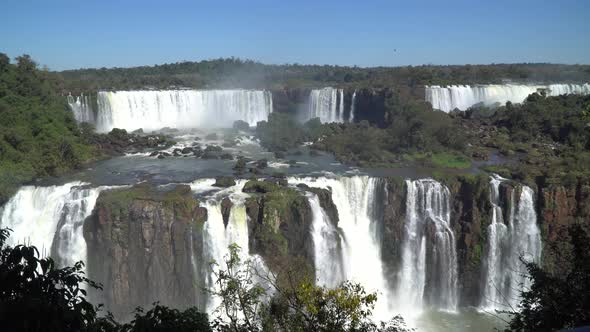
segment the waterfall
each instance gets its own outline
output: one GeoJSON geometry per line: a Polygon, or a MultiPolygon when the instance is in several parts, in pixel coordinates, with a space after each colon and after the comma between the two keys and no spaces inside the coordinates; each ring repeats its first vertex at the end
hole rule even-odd
{"type": "Polygon", "coordinates": [[[480,306],[480,310],[496,310],[515,309],[520,300],[520,291],[530,286],[530,282],[526,277],[526,269],[520,260],[521,256],[528,261],[539,262],[541,257],[541,239],[534,207],[533,190],[526,186],[522,186],[517,206],[515,202],[515,197],[516,190],[511,189],[511,202],[507,226],[503,218],[503,211],[501,205],[500,184],[506,180],[494,174],[490,182],[490,201],[492,205],[492,220],[488,228],[488,241],[485,254],[483,273],[483,285],[480,306]]]}
{"type": "Polygon", "coordinates": [[[329,287],[337,287],[345,278],[343,268],[342,241],[339,233],[337,229],[332,223],[329,218],[321,207],[317,195],[309,193],[308,198],[313,215],[312,231],[312,235],[314,246],[314,258],[316,277],[319,284],[329,287]]]}
{"type": "Polygon", "coordinates": [[[95,119],[95,115],[89,97],[82,94],[82,95],[74,97],[75,96],[69,95],[67,97],[67,101],[69,106],[72,111],[76,121],[80,122],[85,122],[94,124],[96,120],[95,119]]]}
{"type": "Polygon", "coordinates": [[[498,103],[503,104],[509,101],[513,103],[521,103],[531,94],[541,90],[545,90],[549,96],[556,96],[564,94],[590,94],[590,84],[561,84],[539,85],[517,85],[513,84],[497,85],[483,85],[467,86],[455,85],[446,87],[434,86],[427,86],[425,89],[425,99],[432,104],[433,109],[437,109],[445,112],[449,112],[455,109],[465,110],[474,105],[481,103],[488,106],[498,103]]]}
{"type": "Polygon", "coordinates": [[[8,241],[9,245],[24,244],[36,246],[43,257],[50,255],[62,266],[70,266],[79,260],[86,261],[86,244],[83,234],[83,224],[86,218],[91,214],[99,194],[106,187],[92,188],[85,188],[86,183],[72,182],[64,185],[44,187],[24,186],[7,202],[0,220],[1,228],[11,228],[13,232],[8,241]]]}
{"type": "Polygon", "coordinates": [[[308,105],[308,109],[307,120],[315,118],[320,118],[321,122],[325,123],[332,122],[338,122],[340,123],[344,122],[344,93],[343,89],[336,89],[329,87],[325,87],[327,88],[311,90],[308,105]]]}
{"type": "Polygon", "coordinates": [[[405,235],[402,245],[402,262],[397,295],[402,302],[398,305],[406,309],[421,309],[426,304],[442,310],[455,311],[457,307],[457,258],[454,234],[450,226],[450,192],[445,186],[431,179],[406,181],[407,190],[406,213],[405,235]]]}
{"type": "Polygon", "coordinates": [[[141,128],[146,131],[158,130],[164,127],[181,128],[181,129],[203,127],[209,127],[218,128],[231,127],[234,121],[239,120],[246,121],[251,126],[255,126],[257,122],[267,120],[269,115],[272,111],[272,96],[269,91],[255,90],[164,90],[160,91],[99,91],[97,97],[98,109],[95,122],[98,132],[107,132],[115,128],[133,130],[141,128]]]}
{"type": "Polygon", "coordinates": [[[349,122],[353,122],[354,121],[355,107],[356,99],[356,95],[357,91],[355,89],[352,95],[351,101],[350,112],[349,122]]]}
{"type": "MultiPolygon", "coordinates": [[[[342,266],[343,276],[341,280],[335,272],[333,276],[329,276],[332,271],[320,271],[320,279],[328,279],[330,283],[335,284],[346,280],[350,280],[362,284],[368,292],[378,291],[378,301],[375,308],[374,315],[380,319],[390,319],[391,310],[389,302],[392,298],[384,276],[380,245],[378,237],[375,216],[375,208],[376,192],[379,180],[365,176],[354,176],[350,177],[326,178],[290,178],[289,183],[293,184],[304,183],[311,187],[318,187],[330,190],[339,214],[338,227],[342,235],[340,240],[343,248],[343,259],[342,266]]],[[[331,257],[330,251],[315,256],[316,266],[321,265],[330,259],[334,260],[333,264],[337,264],[337,257],[331,257]]],[[[333,240],[332,236],[323,236],[319,239],[328,240],[333,240]]],[[[320,247],[335,245],[319,243],[320,247]]]]}
{"type": "MultiPolygon", "coordinates": [[[[247,194],[242,193],[242,189],[246,181],[241,179],[235,186],[223,189],[215,192],[204,200],[203,205],[207,210],[207,220],[204,224],[203,229],[203,250],[202,255],[204,265],[214,261],[220,266],[214,268],[215,270],[228,268],[224,264],[226,256],[229,254],[228,246],[232,244],[237,244],[240,248],[240,257],[242,261],[250,259],[257,265],[257,268],[265,268],[260,257],[249,254],[248,219],[244,202],[247,194]],[[222,199],[228,197],[232,203],[227,226],[224,225],[221,203],[222,199]]],[[[191,186],[193,190],[197,194],[211,190],[217,190],[212,185],[215,180],[195,181],[191,186]]],[[[206,313],[212,313],[219,307],[221,300],[214,296],[209,296],[206,303],[206,313]]],[[[206,287],[209,289],[217,289],[215,282],[215,276],[209,267],[205,267],[206,272],[206,287]]]]}

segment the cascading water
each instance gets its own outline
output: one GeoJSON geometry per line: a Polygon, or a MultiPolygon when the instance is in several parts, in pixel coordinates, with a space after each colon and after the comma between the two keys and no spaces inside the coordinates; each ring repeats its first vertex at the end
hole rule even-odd
{"type": "Polygon", "coordinates": [[[515,103],[522,103],[527,97],[527,96],[540,90],[545,90],[548,96],[556,96],[564,94],[590,94],[590,84],[562,84],[540,85],[516,85],[512,84],[500,85],[453,86],[444,87],[436,86],[427,86],[425,89],[425,99],[432,104],[433,109],[437,109],[445,112],[449,112],[455,109],[465,110],[474,105],[481,103],[488,106],[497,103],[503,104],[509,101],[515,103]]]}
{"type": "Polygon", "coordinates": [[[354,120],[355,113],[356,99],[356,95],[357,91],[355,90],[352,95],[351,101],[350,114],[349,122],[353,122],[354,120]]]}
{"type": "Polygon", "coordinates": [[[492,205],[492,221],[488,228],[488,243],[486,248],[483,275],[483,282],[480,309],[486,311],[508,309],[515,309],[520,299],[520,291],[529,286],[529,281],[525,276],[527,271],[520,260],[521,256],[528,261],[539,262],[541,258],[541,239],[534,207],[533,190],[526,186],[522,186],[517,206],[515,207],[515,190],[511,188],[511,203],[508,224],[504,222],[501,204],[500,189],[500,184],[506,180],[494,174],[490,182],[490,201],[492,205]]]}
{"type": "MultiPolygon", "coordinates": [[[[369,291],[375,291],[379,293],[374,315],[380,319],[391,319],[391,307],[389,302],[392,298],[384,276],[380,245],[375,225],[377,221],[374,217],[374,206],[378,180],[365,176],[354,176],[352,177],[326,178],[290,178],[289,183],[294,185],[300,183],[304,183],[311,187],[316,187],[328,189],[332,192],[332,198],[337,208],[339,215],[338,227],[341,234],[340,242],[342,243],[342,266],[335,271],[319,270],[319,281],[325,280],[334,285],[346,280],[350,280],[360,283],[369,291]],[[337,273],[341,268],[343,272],[343,277],[341,280],[337,273]]],[[[316,266],[320,266],[329,261],[338,266],[339,256],[335,250],[321,251],[315,256],[316,266]]],[[[331,247],[336,244],[320,243],[324,241],[334,241],[335,234],[331,232],[328,237],[323,234],[318,235],[319,247],[331,247]]],[[[313,214],[315,219],[318,214],[313,214]]]]}
{"type": "Polygon", "coordinates": [[[73,113],[75,119],[79,122],[85,122],[94,124],[96,120],[94,112],[91,103],[89,96],[81,95],[75,97],[71,95],[68,95],[67,100],[69,106],[73,113]]]}
{"type": "Polygon", "coordinates": [[[336,89],[329,87],[321,89],[315,89],[310,92],[308,108],[307,120],[315,118],[320,118],[320,121],[324,123],[335,122],[344,122],[344,93],[343,89],[336,89]]]}
{"type": "MultiPolygon", "coordinates": [[[[262,265],[260,257],[254,257],[249,254],[248,226],[246,210],[244,204],[244,200],[247,195],[241,192],[246,181],[241,180],[234,186],[215,192],[204,200],[203,205],[207,210],[207,220],[204,224],[203,229],[203,250],[202,255],[204,263],[216,262],[219,266],[214,268],[215,270],[227,268],[223,264],[229,252],[228,247],[233,244],[240,246],[240,253],[242,260],[250,259],[262,265]],[[221,202],[226,197],[230,199],[232,203],[227,226],[224,225],[221,202]]],[[[209,189],[216,190],[211,186],[215,180],[201,180],[191,185],[193,192],[198,194],[209,189]]],[[[207,300],[206,309],[207,313],[212,313],[219,307],[220,299],[214,296],[209,296],[207,300]]],[[[209,268],[205,268],[206,272],[206,287],[209,289],[216,289],[215,278],[213,271],[209,268]]]]}
{"type": "Polygon", "coordinates": [[[92,188],[85,188],[82,182],[73,182],[60,186],[40,187],[26,186],[21,188],[7,203],[0,220],[1,228],[11,228],[13,232],[9,239],[9,245],[24,244],[36,246],[39,250],[42,256],[52,255],[61,266],[69,266],[78,261],[86,261],[86,244],[83,234],[83,222],[91,214],[99,194],[106,187],[92,188]]]}
{"type": "Polygon", "coordinates": [[[400,273],[397,295],[401,303],[397,305],[404,310],[412,311],[419,310],[427,305],[443,310],[455,311],[457,307],[457,258],[454,234],[450,226],[450,192],[445,186],[431,179],[406,181],[407,190],[406,213],[405,235],[402,246],[402,265],[400,273]]]}
{"type": "Polygon", "coordinates": [[[312,231],[312,235],[314,246],[314,256],[315,270],[318,283],[330,287],[335,287],[345,280],[345,273],[343,269],[342,242],[338,229],[333,225],[329,218],[321,207],[318,197],[314,194],[309,194],[308,198],[313,215],[312,231]]]}
{"type": "Polygon", "coordinates": [[[216,128],[231,127],[234,121],[239,120],[245,121],[253,127],[257,122],[267,120],[269,115],[272,111],[272,96],[269,91],[255,90],[167,90],[165,91],[100,91],[97,96],[98,108],[95,124],[98,132],[107,132],[114,128],[133,130],[141,128],[146,131],[158,130],[164,127],[181,128],[188,128],[209,127],[216,128]]]}

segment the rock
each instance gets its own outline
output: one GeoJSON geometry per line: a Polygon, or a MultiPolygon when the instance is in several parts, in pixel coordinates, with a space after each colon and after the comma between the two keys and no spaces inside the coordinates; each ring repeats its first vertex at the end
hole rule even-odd
{"type": "Polygon", "coordinates": [[[140,129],[137,129],[131,132],[131,133],[136,135],[141,134],[145,133],[144,132],[142,128],[138,128],[140,129]]]}
{"type": "Polygon", "coordinates": [[[229,220],[231,209],[233,205],[232,201],[227,197],[225,197],[221,202],[221,212],[224,225],[224,227],[227,227],[229,220]]]}
{"type": "Polygon", "coordinates": [[[237,161],[234,167],[232,168],[235,170],[241,171],[245,170],[247,163],[247,162],[246,158],[239,156],[241,157],[238,157],[237,161]]]}
{"type": "Polygon", "coordinates": [[[205,136],[206,141],[207,140],[218,140],[218,135],[216,133],[212,133],[205,136]]]}
{"type": "Polygon", "coordinates": [[[155,152],[150,153],[149,157],[150,155],[150,157],[154,157],[159,155],[159,152],[157,151],[153,151],[155,152]]]}
{"type": "Polygon", "coordinates": [[[205,148],[205,152],[221,152],[223,151],[222,147],[214,145],[209,145],[205,148]]]}
{"type": "Polygon", "coordinates": [[[265,159],[261,159],[256,162],[256,167],[259,169],[264,169],[268,167],[268,161],[265,159]]]}
{"type": "Polygon", "coordinates": [[[235,179],[233,177],[227,176],[219,176],[221,177],[216,177],[216,181],[213,185],[213,186],[220,187],[230,187],[236,185],[235,179]]]}
{"type": "Polygon", "coordinates": [[[220,155],[220,159],[227,160],[233,160],[233,156],[229,153],[224,153],[220,155]]]}
{"type": "Polygon", "coordinates": [[[238,121],[234,121],[233,126],[234,129],[245,131],[248,131],[250,128],[249,124],[247,122],[240,120],[236,120],[238,121]]]}
{"type": "Polygon", "coordinates": [[[181,152],[183,154],[188,154],[193,153],[194,149],[193,151],[193,148],[189,147],[186,147],[182,149],[181,152]]]}
{"type": "Polygon", "coordinates": [[[331,191],[322,188],[308,187],[306,190],[311,192],[317,195],[321,206],[329,218],[331,223],[335,226],[338,227],[339,217],[338,210],[332,199],[332,195],[331,191]]]}
{"type": "Polygon", "coordinates": [[[199,203],[194,197],[189,186],[181,185],[165,191],[146,184],[141,184],[130,188],[102,191],[97,200],[94,213],[85,221],[83,233],[88,249],[86,276],[104,285],[104,290],[96,294],[89,290],[91,296],[100,296],[101,302],[119,319],[128,319],[131,312],[138,306],[146,307],[157,301],[166,306],[181,307],[205,304],[206,296],[201,294],[199,285],[205,282],[203,276],[194,270],[191,248],[196,252],[201,252],[203,245],[201,236],[188,236],[192,234],[201,234],[207,215],[206,209],[199,207],[199,203]]]}
{"type": "Polygon", "coordinates": [[[281,151],[275,151],[274,154],[275,158],[280,159],[284,159],[285,157],[285,153],[281,151]]]}
{"type": "Polygon", "coordinates": [[[162,155],[166,157],[168,157],[172,156],[170,153],[166,152],[161,152],[160,155],[162,155]]]}

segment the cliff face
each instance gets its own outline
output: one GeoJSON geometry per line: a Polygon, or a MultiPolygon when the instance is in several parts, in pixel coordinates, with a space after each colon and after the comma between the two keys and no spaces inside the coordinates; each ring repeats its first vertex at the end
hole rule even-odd
{"type": "Polygon", "coordinates": [[[381,242],[382,256],[384,263],[384,269],[389,286],[393,289],[397,284],[397,274],[401,265],[402,250],[401,245],[404,238],[404,227],[406,215],[406,187],[404,181],[398,178],[386,178],[384,184],[384,193],[381,197],[383,202],[381,232],[381,242]]]}
{"type": "Polygon", "coordinates": [[[558,269],[561,263],[553,257],[553,246],[558,247],[569,241],[569,237],[567,233],[568,227],[572,224],[578,222],[584,223],[586,226],[590,226],[590,180],[586,179],[577,179],[573,183],[563,184],[550,184],[546,186],[542,186],[538,193],[538,215],[541,225],[544,238],[546,251],[543,255],[544,259],[544,265],[551,269],[558,269]]]}
{"type": "MultiPolygon", "coordinates": [[[[344,116],[348,119],[351,106],[353,93],[356,91],[354,110],[354,122],[359,122],[365,120],[373,124],[380,126],[384,125],[386,118],[385,101],[391,91],[387,89],[374,89],[364,88],[362,89],[344,89],[344,107],[345,111],[344,116]]],[[[271,90],[273,101],[273,112],[288,113],[297,117],[307,111],[309,96],[311,89],[282,89],[278,90],[271,90]]]]}
{"type": "Polygon", "coordinates": [[[253,195],[246,201],[246,212],[249,217],[249,240],[251,252],[262,256],[268,266],[275,271],[283,270],[294,264],[301,265],[305,271],[313,276],[313,243],[311,238],[310,229],[313,218],[310,206],[305,196],[297,190],[266,181],[249,181],[243,189],[253,195]]]}
{"type": "Polygon", "coordinates": [[[202,278],[199,271],[195,270],[195,252],[202,252],[201,228],[207,213],[192,196],[190,187],[182,185],[168,191],[162,192],[146,185],[139,185],[132,188],[103,192],[97,200],[95,212],[84,226],[84,234],[88,248],[88,273],[90,278],[103,284],[104,290],[97,295],[99,303],[103,304],[118,317],[127,317],[136,306],[151,306],[152,302],[159,301],[165,305],[180,307],[195,305],[204,301],[199,283],[202,278]]]}
{"type": "MultiPolygon", "coordinates": [[[[177,308],[197,304],[203,308],[206,298],[202,292],[207,271],[207,263],[202,261],[203,246],[202,227],[207,218],[207,212],[192,195],[190,187],[181,185],[165,191],[144,184],[129,188],[103,192],[97,201],[95,211],[85,225],[84,232],[88,247],[88,273],[90,278],[103,284],[104,288],[97,300],[118,316],[126,317],[137,306],[149,306],[154,300],[177,308]]],[[[244,185],[244,191],[251,195],[245,202],[248,224],[250,252],[261,256],[269,268],[275,272],[295,267],[303,276],[314,277],[313,241],[311,231],[313,216],[306,192],[316,194],[321,206],[333,224],[338,225],[338,212],[329,190],[308,187],[303,185],[293,189],[280,181],[259,181],[253,180],[244,185]]],[[[478,306],[480,299],[489,223],[491,223],[490,180],[487,175],[453,177],[444,181],[451,193],[451,226],[455,234],[458,264],[460,307],[478,306]]],[[[378,189],[374,196],[373,218],[377,223],[385,276],[392,289],[397,285],[397,275],[401,265],[401,254],[406,218],[406,183],[400,178],[384,178],[379,181],[378,189]]],[[[560,184],[538,186],[535,205],[546,244],[567,243],[566,227],[575,222],[590,220],[590,185],[582,180],[568,185],[560,184]]],[[[499,202],[507,222],[514,200],[520,194],[519,185],[504,180],[499,187],[499,202]]],[[[543,252],[543,261],[546,266],[557,266],[549,250],[543,252]]],[[[228,200],[222,206],[224,222],[228,221],[232,203],[228,200]]]]}

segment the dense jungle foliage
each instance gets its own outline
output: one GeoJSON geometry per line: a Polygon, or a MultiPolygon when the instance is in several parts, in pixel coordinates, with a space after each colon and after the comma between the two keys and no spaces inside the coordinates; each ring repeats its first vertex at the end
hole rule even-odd
{"type": "Polygon", "coordinates": [[[27,55],[17,57],[13,65],[5,54],[0,53],[0,205],[6,200],[16,186],[42,176],[55,176],[80,166],[85,161],[93,157],[94,148],[84,142],[75,120],[67,105],[64,97],[58,93],[63,87],[63,81],[59,75],[43,70],[38,69],[36,63],[27,55]]]}
{"type": "Polygon", "coordinates": [[[76,94],[82,91],[95,91],[101,89],[112,89],[123,90],[127,89],[188,87],[197,88],[246,88],[321,87],[330,85],[342,87],[370,87],[375,88],[395,86],[413,87],[427,85],[501,83],[507,80],[518,82],[590,81],[590,65],[525,64],[459,65],[439,66],[431,65],[396,67],[377,67],[367,68],[342,66],[289,64],[279,65],[269,65],[237,58],[224,58],[197,62],[188,61],[168,64],[127,68],[108,68],[69,70],[61,72],[66,80],[66,88],[76,94]]]}

